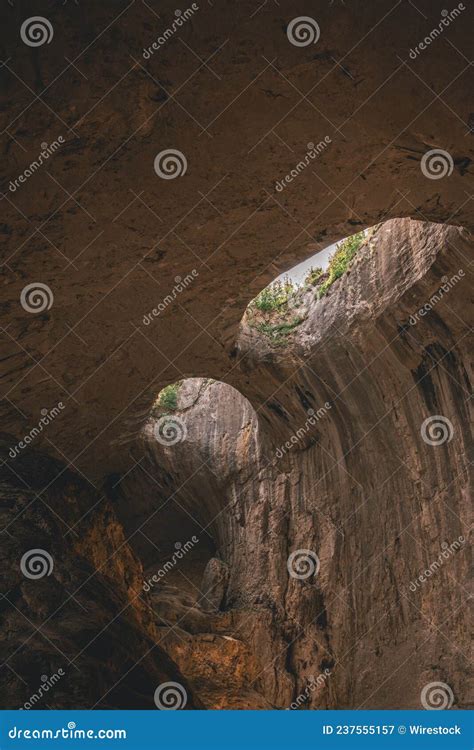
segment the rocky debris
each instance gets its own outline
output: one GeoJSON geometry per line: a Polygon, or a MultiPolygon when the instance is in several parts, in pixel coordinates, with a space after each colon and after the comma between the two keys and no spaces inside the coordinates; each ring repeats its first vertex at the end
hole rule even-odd
{"type": "Polygon", "coordinates": [[[261,694],[251,687],[258,670],[257,662],[249,647],[242,641],[230,636],[205,633],[194,635],[170,630],[163,638],[163,645],[199,695],[201,700],[208,709],[269,709],[274,707],[261,694]]]}

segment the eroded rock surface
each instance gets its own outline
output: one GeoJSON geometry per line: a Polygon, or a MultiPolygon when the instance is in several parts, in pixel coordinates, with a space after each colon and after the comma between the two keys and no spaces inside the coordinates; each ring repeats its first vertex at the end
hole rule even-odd
{"type": "Polygon", "coordinates": [[[466,92],[472,90],[470,7],[415,61],[409,53],[444,16],[445,2],[392,3],[300,2],[297,13],[318,17],[319,42],[300,48],[287,38],[295,4],[228,0],[203,5],[158,54],[142,54],[175,17],[176,3],[164,0],[157,15],[149,3],[109,0],[62,4],[21,0],[1,5],[1,33],[2,341],[0,417],[2,421],[0,636],[3,706],[22,705],[65,660],[68,672],[46,696],[50,707],[152,707],[156,683],[175,680],[186,686],[189,707],[288,707],[305,691],[304,707],[419,707],[420,686],[438,678],[451,686],[456,708],[468,705],[466,599],[467,550],[464,542],[423,585],[409,585],[468,529],[470,264],[474,210],[471,194],[473,113],[466,92]],[[253,326],[246,313],[248,302],[277,275],[342,237],[394,217],[411,217],[384,226],[323,300],[303,299],[302,321],[279,347],[253,326]],[[150,412],[160,388],[181,378],[200,378],[182,386],[177,414],[187,428],[187,440],[165,449],[155,438],[150,412]],[[23,552],[43,546],[54,558],[54,571],[40,580],[25,579],[20,567],[23,552]],[[47,15],[55,37],[38,49],[24,43],[19,30],[26,15],[47,15]],[[188,167],[180,179],[162,180],[153,166],[157,155],[170,148],[180,151],[188,167]],[[319,572],[302,580],[288,576],[287,558],[300,548],[318,554],[319,572]],[[420,437],[424,421],[438,414],[450,422],[453,435],[437,447],[420,437]],[[47,411],[61,402],[64,407],[21,456],[9,454],[47,411]],[[309,145],[326,139],[328,147],[282,191],[275,187],[304,157],[309,145]],[[50,303],[37,315],[20,303],[24,289],[38,283],[50,289],[50,303]],[[446,178],[434,179],[421,168],[427,153],[441,149],[448,157],[446,178]],[[464,275],[426,316],[416,312],[462,268],[464,275]],[[64,141],[47,162],[12,189],[42,150],[60,138],[64,141]],[[173,300],[176,285],[192,276],[173,300]]]}
{"type": "MultiPolygon", "coordinates": [[[[123,503],[139,492],[144,511],[152,477],[163,488],[151,519],[148,506],[142,518],[145,536],[156,541],[196,534],[203,547],[198,567],[191,556],[180,561],[172,575],[177,597],[185,581],[191,618],[178,609],[171,621],[181,621],[185,645],[170,637],[163,642],[196,686],[212,666],[216,678],[226,684],[225,672],[235,650],[210,635],[231,637],[244,644],[254,663],[248,685],[273,707],[288,708],[318,675],[327,675],[308,694],[304,707],[418,708],[423,685],[440,679],[452,688],[457,708],[469,703],[467,608],[470,422],[468,293],[471,241],[465,230],[400,220],[386,223],[370,237],[347,272],[321,300],[303,298],[306,319],[280,347],[244,325],[239,342],[243,383],[255,404],[272,395],[271,420],[230,387],[214,381],[187,381],[180,387],[178,410],[167,418],[186,426],[186,439],[166,448],[156,439],[158,415],[147,427],[145,438],[148,458],[143,471],[133,472],[122,482],[123,503]],[[203,581],[213,591],[215,551],[230,570],[222,611],[205,620],[206,601],[202,583],[188,584],[193,571],[205,569],[203,581]],[[292,551],[316,551],[320,570],[303,580],[288,575],[287,562],[292,551]],[[429,445],[422,436],[440,439],[422,424],[432,417],[440,430],[439,417],[449,421],[449,434],[439,445],[429,445]],[[448,549],[436,574],[420,584],[418,577],[448,549]],[[216,643],[221,643],[223,673],[214,654],[216,643]],[[418,313],[431,298],[431,310],[418,313]]],[[[137,535],[133,542],[139,555],[151,555],[149,542],[137,535]]],[[[161,612],[166,595],[166,587],[155,589],[155,602],[161,612]]]]}
{"type": "MultiPolygon", "coordinates": [[[[188,688],[188,707],[202,706],[179,669],[159,644],[154,614],[142,589],[143,568],[125,539],[124,531],[107,496],[95,491],[80,477],[46,456],[30,453],[29,457],[18,457],[10,471],[3,466],[0,493],[1,544],[0,549],[0,703],[3,708],[19,709],[155,708],[153,697],[157,687],[166,681],[177,680],[188,688]],[[43,490],[60,472],[61,477],[49,489],[43,490]]],[[[7,457],[6,451],[2,450],[2,461],[7,457]]]]}
{"type": "Polygon", "coordinates": [[[472,10],[470,6],[428,50],[412,61],[408,53],[441,21],[445,0],[420,0],[416,5],[380,0],[376,3],[310,2],[256,3],[252,0],[199,4],[199,12],[147,60],[142,53],[175,20],[175,0],[163,0],[157,17],[149,3],[109,0],[60,3],[29,0],[2,4],[0,28],[2,49],[0,127],[2,134],[2,224],[3,392],[9,397],[0,403],[3,430],[19,439],[36,420],[40,408],[63,401],[68,407],[52,425],[41,449],[78,466],[92,482],[134,466],[129,450],[159,388],[181,377],[214,377],[230,382],[239,325],[249,301],[276,276],[336,240],[388,218],[404,216],[474,228],[472,193],[472,107],[467,93],[473,88],[470,59],[472,10]],[[55,30],[52,42],[34,50],[22,42],[19,27],[26,15],[46,15],[55,30]],[[322,33],[317,43],[301,48],[289,42],[286,29],[296,13],[316,18],[322,33]],[[36,316],[24,311],[19,300],[25,285],[40,282],[51,287],[55,304],[36,316]],[[160,180],[153,166],[157,153],[172,148],[186,156],[187,174],[176,180],[160,180]],[[432,149],[444,149],[452,159],[451,176],[434,181],[422,173],[421,160],[432,149]],[[304,158],[309,142],[318,143],[328,136],[331,144],[281,193],[274,186],[304,158]],[[62,137],[64,142],[47,162],[13,192],[8,187],[38,156],[43,146],[62,137]],[[198,274],[172,304],[146,325],[142,321],[194,270],[198,274]]]}

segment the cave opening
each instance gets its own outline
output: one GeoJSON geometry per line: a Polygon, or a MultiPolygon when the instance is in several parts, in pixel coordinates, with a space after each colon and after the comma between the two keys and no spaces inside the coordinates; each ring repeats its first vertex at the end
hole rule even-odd
{"type": "Polygon", "coordinates": [[[120,491],[116,494],[118,512],[127,534],[131,534],[131,544],[143,566],[145,591],[150,591],[158,612],[166,605],[169,609],[170,599],[183,597],[189,607],[191,602],[203,610],[224,610],[226,606],[225,595],[231,544],[226,518],[228,501],[227,488],[236,474],[251,473],[257,446],[258,423],[253,407],[234,387],[210,378],[186,378],[167,385],[158,393],[140,438],[145,457],[131,474],[120,482],[120,491]],[[244,456],[235,447],[245,443],[248,453],[244,456]]]}
{"type": "Polygon", "coordinates": [[[472,189],[474,116],[469,105],[472,38],[467,8],[452,13],[433,2],[200,3],[198,12],[147,2],[2,2],[2,210],[0,510],[0,708],[19,709],[161,709],[160,688],[173,684],[179,709],[375,709],[468,708],[471,704],[467,610],[472,452],[472,189]]]}
{"type": "MultiPolygon", "coordinates": [[[[351,235],[333,246],[319,268],[318,257],[308,259],[299,277],[291,271],[262,290],[249,306],[240,325],[237,360],[230,369],[233,385],[208,378],[186,378],[166,384],[156,397],[140,438],[146,460],[123,481],[118,511],[128,533],[146,516],[146,525],[130,542],[144,566],[144,582],[167,650],[195,685],[206,684],[200,694],[209,707],[217,705],[225,685],[226,705],[269,706],[279,702],[279,690],[289,696],[298,694],[313,674],[318,674],[317,687],[298,708],[329,707],[337,690],[341,704],[351,705],[341,673],[333,670],[342,641],[356,641],[364,636],[353,622],[354,601],[335,604],[333,589],[351,585],[352,566],[368,591],[371,577],[363,566],[347,564],[348,557],[360,560],[368,542],[376,555],[384,549],[386,525],[395,527],[391,493],[401,497],[400,513],[419,517],[429,487],[423,471],[449,476],[453,434],[463,442],[467,413],[461,389],[465,378],[462,349],[450,352],[447,329],[458,326],[461,311],[451,289],[463,282],[469,236],[465,229],[397,218],[351,235]],[[441,463],[435,465],[427,448],[430,444],[429,423],[433,409],[439,412],[449,434],[441,463]],[[278,677],[263,664],[258,653],[276,645],[282,650],[278,677]],[[234,655],[249,671],[237,689],[227,673],[227,659],[234,655]],[[426,469],[413,469],[407,435],[415,443],[426,469]],[[392,379],[397,403],[387,409],[386,378],[392,379]],[[171,631],[176,626],[188,646],[185,659],[171,631]],[[386,521],[379,527],[369,520],[380,513],[386,521]],[[219,644],[219,656],[202,642],[219,644]],[[446,388],[455,394],[456,412],[451,397],[446,400],[446,388]],[[414,365],[422,356],[424,369],[414,365]],[[434,330],[439,344],[431,345],[434,330]]],[[[414,553],[407,539],[397,533],[394,554],[407,558],[414,553]]],[[[358,585],[352,595],[372,607],[358,585]]],[[[462,537],[463,526],[454,524],[452,534],[462,537]]],[[[393,617],[402,616],[394,604],[393,617]]]]}
{"type": "Polygon", "coordinates": [[[320,250],[280,275],[261,290],[249,303],[243,321],[244,325],[253,328],[265,337],[275,346],[284,346],[289,338],[307,318],[315,300],[321,299],[331,292],[332,285],[345,275],[349,276],[353,262],[364,254],[373,250],[376,243],[372,240],[380,225],[375,225],[348,236],[320,250]]]}
{"type": "MultiPolygon", "coordinates": [[[[28,546],[47,550],[46,562],[64,560],[69,578],[79,581],[78,603],[71,602],[81,628],[82,648],[101,670],[101,657],[115,648],[109,684],[120,683],[120,692],[86,690],[85,704],[101,699],[108,706],[149,706],[157,681],[174,676],[195,704],[210,708],[327,708],[365,702],[374,707],[387,705],[384,696],[373,698],[369,680],[349,686],[339,662],[351,646],[364,658],[365,614],[375,623],[370,638],[377,643],[371,663],[373,680],[383,682],[388,669],[396,670],[398,654],[388,643],[383,616],[387,608],[397,649],[407,650],[407,639],[396,640],[403,627],[415,641],[424,637],[417,617],[408,617],[412,600],[415,612],[426,590],[425,605],[435,617],[431,592],[419,582],[427,551],[411,542],[423,536],[427,517],[437,536],[426,544],[434,557],[440,544],[449,561],[433,582],[449,598],[443,616],[456,607],[456,596],[445,587],[448,572],[464,577],[469,434],[466,314],[463,303],[473,239],[465,228],[397,218],[345,238],[328,252],[325,267],[312,257],[292,282],[290,272],[260,292],[251,302],[239,327],[235,355],[226,359],[218,377],[165,377],[128,444],[131,466],[108,475],[99,496],[77,474],[36,452],[9,455],[14,487],[12,508],[24,507],[22,538],[29,539],[28,546]],[[134,637],[130,639],[139,667],[122,676],[116,653],[125,654],[120,620],[111,643],[94,634],[89,639],[81,610],[97,606],[97,590],[103,607],[129,609],[134,637]],[[35,494],[57,473],[61,478],[47,494],[49,528],[65,524],[50,542],[35,494]],[[142,666],[139,655],[154,643],[152,657],[142,666]],[[97,575],[101,588],[89,590],[87,577],[97,575]],[[36,477],[28,492],[21,485],[21,476],[36,477]],[[385,592],[382,602],[373,597],[374,584],[385,592]],[[367,560],[388,560],[372,570],[367,560]],[[68,558],[68,544],[78,553],[68,558]]],[[[426,654],[418,650],[413,660],[417,674],[437,678],[436,653],[448,654],[444,642],[435,640],[426,654]]],[[[55,656],[44,669],[40,657],[28,673],[20,656],[12,661],[34,687],[42,673],[55,673],[61,666],[55,656]]],[[[445,677],[460,696],[465,673],[461,668],[445,677]]],[[[402,706],[416,705],[418,687],[404,686],[402,706]]],[[[57,626],[66,633],[70,613],[57,626]]],[[[59,588],[66,607],[70,592],[59,588]]],[[[24,694],[25,685],[16,685],[16,695],[24,694]]],[[[58,700],[68,700],[58,687],[58,700]]]]}

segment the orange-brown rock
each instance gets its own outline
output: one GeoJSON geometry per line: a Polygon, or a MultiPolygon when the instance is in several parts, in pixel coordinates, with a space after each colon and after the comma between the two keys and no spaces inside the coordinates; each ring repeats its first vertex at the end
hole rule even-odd
{"type": "MultiPolygon", "coordinates": [[[[251,685],[271,706],[288,708],[315,678],[330,672],[308,695],[304,707],[419,708],[421,688],[429,682],[444,681],[452,688],[456,707],[465,707],[470,702],[467,613],[468,609],[470,449],[468,354],[470,346],[468,291],[472,278],[468,263],[473,241],[463,229],[395,219],[372,233],[346,274],[319,301],[308,291],[293,312],[306,318],[282,344],[244,325],[239,340],[242,385],[254,404],[271,398],[267,412],[255,411],[237,391],[217,381],[185,381],[179,390],[178,417],[186,427],[186,440],[165,448],[156,438],[156,417],[143,434],[148,457],[143,472],[133,472],[122,482],[121,516],[128,528],[128,497],[141,494],[143,532],[166,550],[166,539],[200,537],[201,563],[184,557],[173,575],[174,586],[186,586],[190,612],[206,610],[206,592],[215,585],[209,564],[201,585],[187,586],[191,570],[204,570],[205,559],[217,554],[229,568],[229,579],[223,603],[225,634],[243,641],[258,665],[251,685]],[[304,581],[289,577],[286,563],[291,551],[301,549],[317,552],[320,572],[304,581]],[[440,444],[428,445],[424,421],[436,415],[449,421],[449,435],[440,444]],[[145,499],[156,495],[156,481],[164,485],[157,508],[150,518],[145,499]],[[436,561],[436,573],[419,583],[418,578],[436,561]]],[[[189,665],[194,647],[198,671],[215,664],[212,646],[206,665],[204,648],[187,636],[186,672],[195,679],[189,665]]],[[[221,632],[216,618],[212,627],[189,625],[185,615],[180,624],[186,632],[221,632]]],[[[154,554],[148,540],[137,534],[132,542],[139,556],[154,554]]],[[[167,596],[157,587],[154,600],[159,613],[167,596]]]]}
{"type": "Polygon", "coordinates": [[[410,53],[447,15],[439,0],[301,3],[244,0],[205,4],[156,51],[142,54],[175,19],[176,3],[120,1],[65,3],[19,0],[0,8],[1,257],[0,672],[1,707],[20,707],[63,664],[67,672],[44,701],[53,708],[155,708],[154,691],[162,682],[177,681],[187,689],[187,707],[420,708],[420,688],[435,680],[448,684],[455,709],[469,706],[467,602],[471,390],[470,386],[473,126],[470,6],[415,57],[410,53]],[[311,290],[299,298],[300,323],[272,339],[246,311],[250,301],[277,275],[341,238],[381,223],[349,268],[320,300],[311,290]],[[164,386],[184,379],[176,413],[187,428],[187,439],[167,448],[156,440],[156,396],[164,386]],[[24,578],[20,560],[35,547],[50,552],[55,568],[39,581],[24,578]],[[301,48],[287,37],[294,14],[315,17],[320,32],[316,43],[301,48]],[[45,15],[54,32],[47,45],[29,46],[21,34],[25,18],[45,15]],[[318,572],[303,580],[288,575],[288,557],[301,548],[318,556],[318,572]],[[155,157],[168,148],[180,151],[182,176],[167,181],[155,169],[155,157]],[[22,295],[31,284],[47,286],[48,303],[41,312],[26,309],[22,295]],[[58,403],[65,408],[17,454],[14,449],[58,403]],[[427,174],[425,159],[431,151],[442,152],[445,176],[427,174]],[[327,143],[311,165],[297,170],[311,144],[327,143]],[[38,155],[56,141],[62,144],[37,167],[38,155]],[[430,445],[426,420],[442,417],[430,445]]]}

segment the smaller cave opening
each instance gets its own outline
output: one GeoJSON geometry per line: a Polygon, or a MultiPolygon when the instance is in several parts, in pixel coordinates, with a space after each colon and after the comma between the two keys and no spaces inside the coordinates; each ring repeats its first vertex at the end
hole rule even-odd
{"type": "Polygon", "coordinates": [[[144,453],[132,472],[120,480],[115,496],[118,513],[135,552],[142,564],[144,573],[143,589],[151,594],[156,611],[171,622],[176,621],[175,615],[190,607],[201,611],[224,610],[226,605],[226,591],[232,559],[233,535],[226,512],[229,501],[226,490],[233,476],[249,470],[248,456],[256,452],[257,419],[251,404],[232,386],[210,378],[187,378],[167,385],[158,392],[140,437],[140,446],[144,453]]]}
{"type": "Polygon", "coordinates": [[[143,566],[142,598],[153,621],[160,644],[192,686],[199,689],[199,695],[206,707],[272,707],[251,683],[257,672],[257,662],[248,643],[249,615],[258,623],[252,609],[239,611],[234,590],[241,574],[239,559],[247,531],[246,515],[257,500],[251,489],[254,474],[258,472],[258,426],[256,414],[249,401],[238,391],[226,383],[208,378],[188,378],[167,385],[157,394],[140,436],[141,456],[137,456],[135,467],[115,485],[115,504],[130,544],[143,566]]]}

